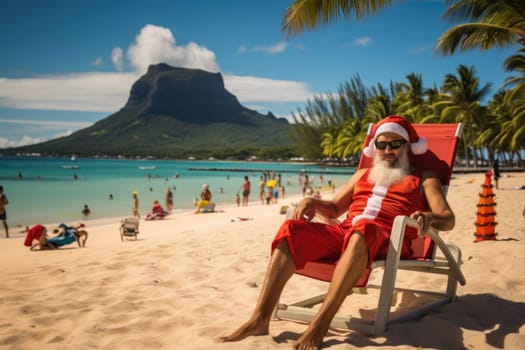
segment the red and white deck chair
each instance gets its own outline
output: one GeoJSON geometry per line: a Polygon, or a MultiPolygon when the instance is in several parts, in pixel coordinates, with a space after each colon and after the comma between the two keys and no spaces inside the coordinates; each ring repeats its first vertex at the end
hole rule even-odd
{"type": "MultiPolygon", "coordinates": [[[[456,296],[457,284],[465,285],[466,281],[460,269],[461,259],[461,251],[456,245],[444,242],[435,229],[431,228],[427,236],[413,241],[412,246],[414,253],[413,259],[400,259],[401,250],[405,229],[408,225],[417,228],[417,222],[406,216],[397,216],[392,227],[389,249],[386,260],[373,261],[372,270],[379,267],[384,268],[381,285],[366,285],[362,277],[355,287],[354,292],[366,292],[366,288],[380,288],[375,318],[370,320],[337,314],[330,325],[334,329],[350,329],[373,335],[382,335],[389,323],[416,319],[431,310],[454,300],[456,296]],[[433,290],[414,290],[410,288],[396,288],[396,278],[398,270],[407,270],[425,273],[448,275],[448,280],[445,290],[440,292],[433,290]],[[411,309],[391,319],[391,305],[395,290],[406,292],[427,293],[433,296],[430,302],[411,309]]],[[[419,135],[427,139],[429,149],[425,154],[417,156],[411,155],[411,165],[433,170],[440,178],[445,196],[448,189],[457,148],[462,128],[461,124],[413,124],[419,135]]],[[[323,302],[326,293],[290,304],[278,303],[274,313],[274,318],[308,323],[316,312],[312,307],[323,302]]],[[[308,262],[303,269],[295,271],[298,274],[330,283],[337,261],[308,262]]],[[[370,167],[373,159],[362,156],[358,168],[370,167]]],[[[364,145],[368,144],[373,125],[371,123],[364,145]]]]}

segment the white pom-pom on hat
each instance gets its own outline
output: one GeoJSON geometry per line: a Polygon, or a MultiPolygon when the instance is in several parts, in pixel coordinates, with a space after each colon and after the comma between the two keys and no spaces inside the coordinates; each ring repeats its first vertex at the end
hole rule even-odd
{"type": "Polygon", "coordinates": [[[384,133],[388,132],[397,134],[406,140],[410,142],[410,149],[413,154],[418,155],[425,153],[428,149],[428,145],[426,139],[419,136],[411,124],[404,118],[400,116],[388,116],[383,119],[374,126],[369,144],[364,148],[363,153],[366,157],[372,158],[375,151],[375,141],[378,136],[384,133]]]}

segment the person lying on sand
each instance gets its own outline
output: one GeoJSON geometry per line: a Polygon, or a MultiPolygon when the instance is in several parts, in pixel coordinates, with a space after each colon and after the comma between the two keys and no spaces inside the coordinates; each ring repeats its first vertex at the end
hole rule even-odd
{"type": "Polygon", "coordinates": [[[70,227],[64,224],[60,224],[58,229],[52,231],[57,234],[50,238],[47,233],[48,229],[42,225],[38,224],[30,228],[26,228],[27,234],[24,243],[25,246],[30,247],[30,250],[34,250],[38,247],[39,250],[57,249],[64,245],[70,244],[76,241],[80,247],[85,247],[85,245],[88,235],[87,231],[78,229],[86,226],[84,224],[80,224],[75,227],[70,227]]]}

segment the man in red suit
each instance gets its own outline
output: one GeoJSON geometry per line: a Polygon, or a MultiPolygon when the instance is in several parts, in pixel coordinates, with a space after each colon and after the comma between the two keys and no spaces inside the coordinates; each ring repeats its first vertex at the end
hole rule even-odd
{"type": "Polygon", "coordinates": [[[415,169],[410,165],[409,154],[424,154],[427,149],[426,140],[418,135],[410,123],[400,116],[388,116],[374,126],[370,143],[363,151],[365,156],[374,158],[373,168],[358,169],[340,193],[330,200],[323,200],[310,197],[304,198],[296,208],[293,219],[285,221],[272,242],[272,255],[258,302],[249,320],[229,336],[220,338],[221,341],[238,341],[248,336],[268,334],[272,312],[285,285],[296,269],[302,268],[306,262],[327,259],[339,259],[324,303],[306,330],[294,345],[294,349],[319,349],[329,327],[330,323],[341,304],[372,261],[386,256],[393,221],[396,215],[407,215],[419,221],[419,231],[406,233],[402,256],[411,256],[410,241],[418,235],[424,236],[430,226],[443,230],[451,230],[455,223],[455,216],[444,196],[440,181],[434,172],[424,169],[415,169]],[[337,218],[346,212],[347,216],[341,224],[333,225],[311,222],[317,213],[329,218],[337,218]]]}

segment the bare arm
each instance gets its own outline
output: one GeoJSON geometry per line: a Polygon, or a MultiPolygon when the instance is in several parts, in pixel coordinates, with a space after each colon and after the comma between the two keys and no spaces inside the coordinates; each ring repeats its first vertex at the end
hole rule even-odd
{"type": "Polygon", "coordinates": [[[294,212],[293,218],[310,221],[314,218],[317,213],[329,219],[338,217],[348,210],[349,205],[351,204],[354,190],[356,184],[359,179],[367,169],[360,169],[353,175],[343,189],[331,200],[323,200],[310,197],[304,198],[298,205],[294,212]]]}
{"type": "Polygon", "coordinates": [[[422,176],[422,181],[423,191],[428,203],[430,210],[427,212],[417,211],[412,214],[411,218],[416,219],[420,225],[420,232],[424,235],[430,226],[434,227],[439,230],[447,231],[452,229],[455,225],[455,216],[446,199],[443,193],[441,184],[437,176],[432,171],[425,171],[422,176]]]}

